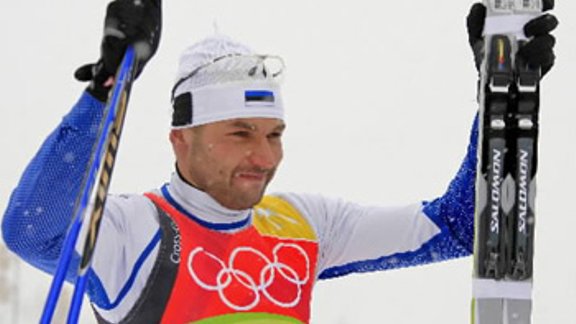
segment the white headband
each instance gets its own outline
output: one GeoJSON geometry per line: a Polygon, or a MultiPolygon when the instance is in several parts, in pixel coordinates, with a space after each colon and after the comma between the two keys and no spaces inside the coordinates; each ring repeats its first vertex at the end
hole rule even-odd
{"type": "Polygon", "coordinates": [[[246,46],[225,36],[218,34],[207,38],[193,45],[185,50],[181,57],[175,85],[172,91],[173,116],[172,121],[172,128],[181,128],[192,127],[214,122],[239,118],[254,118],[258,117],[284,119],[279,77],[284,69],[283,59],[276,56],[256,54],[246,46]]]}
{"type": "Polygon", "coordinates": [[[189,89],[186,82],[179,85],[175,92],[175,96],[173,104],[174,112],[172,123],[172,128],[187,128],[225,120],[240,118],[267,118],[284,119],[284,112],[279,83],[267,79],[262,80],[244,80],[204,86],[199,88],[189,89]]]}

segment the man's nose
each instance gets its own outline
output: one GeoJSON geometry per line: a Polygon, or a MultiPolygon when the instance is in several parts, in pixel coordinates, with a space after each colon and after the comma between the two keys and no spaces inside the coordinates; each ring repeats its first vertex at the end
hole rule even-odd
{"type": "Polygon", "coordinates": [[[265,139],[259,140],[253,145],[251,149],[248,153],[250,162],[254,165],[260,168],[265,169],[270,169],[276,167],[277,164],[280,157],[277,151],[269,141],[267,138],[265,139]]]}

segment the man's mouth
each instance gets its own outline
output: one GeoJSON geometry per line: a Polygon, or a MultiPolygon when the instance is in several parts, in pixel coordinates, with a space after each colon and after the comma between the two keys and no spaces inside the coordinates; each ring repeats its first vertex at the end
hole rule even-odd
{"type": "Polygon", "coordinates": [[[267,176],[268,173],[266,172],[244,171],[240,172],[235,173],[235,178],[239,178],[245,180],[258,181],[262,181],[266,180],[267,176]]]}

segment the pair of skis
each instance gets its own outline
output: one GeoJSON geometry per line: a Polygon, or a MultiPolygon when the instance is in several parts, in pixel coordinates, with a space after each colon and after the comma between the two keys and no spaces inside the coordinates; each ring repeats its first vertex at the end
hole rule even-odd
{"type": "Polygon", "coordinates": [[[44,308],[40,323],[45,324],[51,323],[63,284],[72,259],[87,209],[91,207],[88,232],[82,254],[73,296],[68,314],[67,323],[74,324],[78,322],[87,278],[87,272],[90,267],[92,257],[108,191],[127,108],[128,101],[132,84],[135,77],[135,67],[137,63],[137,54],[133,46],[129,46],[115,77],[115,83],[105,109],[97,140],[92,150],[89,166],[83,179],[82,190],[75,204],[73,220],[64,243],[59,262],[44,308]],[[99,182],[96,191],[93,190],[97,177],[99,182]]]}
{"type": "Polygon", "coordinates": [[[542,0],[483,0],[487,10],[485,33],[485,57],[481,73],[480,96],[480,119],[476,189],[475,239],[472,324],[531,324],[535,205],[535,181],[537,161],[537,149],[540,71],[526,64],[516,53],[519,46],[526,41],[523,31],[524,24],[542,13],[542,0]]]}

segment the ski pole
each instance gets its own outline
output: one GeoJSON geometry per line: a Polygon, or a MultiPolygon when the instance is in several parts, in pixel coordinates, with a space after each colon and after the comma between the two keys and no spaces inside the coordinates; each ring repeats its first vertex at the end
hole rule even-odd
{"type": "Polygon", "coordinates": [[[102,166],[100,170],[98,186],[95,195],[94,205],[90,216],[88,234],[86,238],[79,271],[71,304],[67,322],[73,324],[77,323],[80,314],[84,291],[86,286],[87,274],[96,244],[98,234],[113,171],[127,108],[128,101],[133,80],[135,75],[136,53],[134,47],[130,47],[125,55],[123,63],[118,73],[116,84],[120,85],[114,88],[109,104],[113,107],[114,115],[107,131],[108,137],[106,150],[102,160],[102,166]]]}
{"type": "Polygon", "coordinates": [[[129,46],[116,75],[115,84],[112,90],[112,94],[105,109],[105,117],[100,128],[97,141],[92,151],[91,158],[88,171],[83,181],[83,189],[76,202],[75,206],[74,219],[64,243],[58,266],[51,285],[40,323],[47,324],[51,322],[68,269],[70,265],[83,221],[86,209],[92,196],[96,178],[99,174],[99,183],[96,193],[95,202],[91,213],[90,226],[82,258],[68,319],[68,323],[76,323],[79,315],[85,286],[86,275],[96,242],[96,238],[113,169],[132,83],[135,75],[136,56],[134,46],[129,46]]]}

